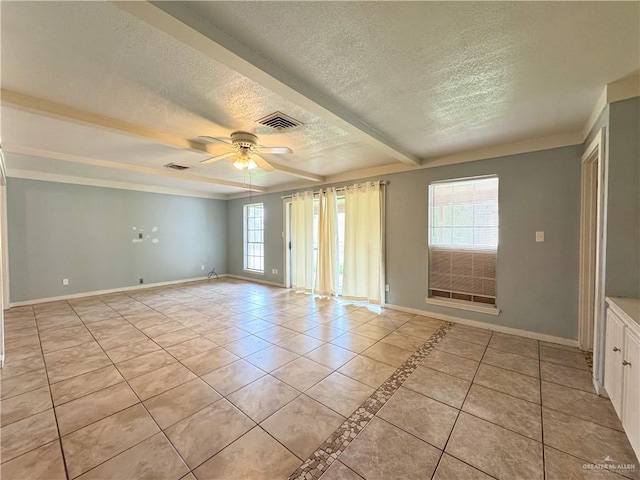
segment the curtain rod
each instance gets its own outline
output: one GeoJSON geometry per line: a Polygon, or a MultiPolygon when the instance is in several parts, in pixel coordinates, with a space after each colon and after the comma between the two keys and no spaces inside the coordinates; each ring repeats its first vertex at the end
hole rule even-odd
{"type": "MultiPolygon", "coordinates": [[[[343,191],[347,189],[349,187],[338,187],[334,189],[337,191],[343,191]]],[[[291,194],[287,195],[281,196],[281,199],[285,199],[292,198],[293,194],[291,194]]],[[[390,182],[384,181],[379,181],[379,184],[384,187],[385,186],[390,182]]],[[[320,191],[313,191],[314,196],[319,194],[320,191]]],[[[370,184],[374,184],[377,182],[364,182],[363,184],[372,183],[370,184]]],[[[326,189],[322,189],[323,192],[326,192],[326,189]]],[[[359,188],[361,184],[357,184],[358,188],[359,188]]]]}

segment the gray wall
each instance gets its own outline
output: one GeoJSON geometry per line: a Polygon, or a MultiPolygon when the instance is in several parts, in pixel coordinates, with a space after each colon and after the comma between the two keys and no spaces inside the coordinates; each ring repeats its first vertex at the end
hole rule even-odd
{"type": "Polygon", "coordinates": [[[170,281],[204,276],[214,265],[218,273],[226,272],[226,214],[225,201],[86,186],[9,178],[8,199],[10,294],[13,302],[137,285],[140,277],[147,283],[170,281]],[[133,226],[143,229],[152,238],[141,243],[133,243],[133,226]],[[62,286],[62,278],[69,278],[69,286],[62,286]],[[159,238],[158,244],[151,243],[153,238],[159,238]],[[156,234],[151,231],[153,227],[158,227],[156,234]],[[200,270],[203,263],[206,271],[200,270]]]}
{"type": "MultiPolygon", "coordinates": [[[[387,303],[574,339],[577,334],[579,220],[580,204],[581,146],[563,148],[389,175],[381,178],[390,182],[387,188],[386,260],[387,280],[391,290],[387,295],[387,303]],[[498,305],[502,312],[495,316],[425,304],[427,273],[427,187],[430,181],[497,173],[500,180],[500,237],[498,267],[498,305]],[[536,230],[545,230],[546,242],[535,243],[536,230]]],[[[253,275],[243,272],[242,243],[242,206],[249,202],[248,198],[227,201],[228,273],[282,283],[284,278],[283,239],[283,209],[281,196],[291,192],[253,196],[252,202],[264,202],[266,219],[265,232],[265,275],[253,275]],[[279,268],[277,276],[270,273],[272,268],[279,268]]]]}
{"type": "Polygon", "coordinates": [[[607,138],[609,167],[608,176],[608,206],[605,293],[610,296],[640,297],[640,97],[613,103],[609,107],[609,126],[607,138]]]}

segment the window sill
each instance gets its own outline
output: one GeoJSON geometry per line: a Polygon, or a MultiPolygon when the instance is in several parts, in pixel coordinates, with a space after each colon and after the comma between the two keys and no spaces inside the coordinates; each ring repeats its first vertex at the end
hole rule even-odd
{"type": "Polygon", "coordinates": [[[496,316],[500,314],[500,309],[494,306],[484,306],[459,300],[443,299],[439,299],[427,297],[425,299],[426,304],[441,306],[487,314],[496,316]]]}
{"type": "Polygon", "coordinates": [[[252,274],[257,275],[264,275],[264,271],[253,270],[247,269],[243,269],[243,272],[252,274]]]}

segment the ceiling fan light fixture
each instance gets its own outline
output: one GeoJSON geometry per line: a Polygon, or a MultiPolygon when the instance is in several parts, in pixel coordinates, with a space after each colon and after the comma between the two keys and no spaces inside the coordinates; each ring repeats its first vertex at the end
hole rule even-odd
{"type": "Polygon", "coordinates": [[[258,166],[254,161],[249,154],[243,153],[232,163],[234,167],[240,170],[250,170],[254,169],[258,166]]]}

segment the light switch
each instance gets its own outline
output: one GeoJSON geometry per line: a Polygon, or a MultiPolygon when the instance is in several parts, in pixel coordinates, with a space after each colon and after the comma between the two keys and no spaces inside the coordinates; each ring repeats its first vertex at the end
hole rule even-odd
{"type": "Polygon", "coordinates": [[[536,242],[544,242],[545,240],[545,232],[543,231],[536,231],[536,242]]]}

